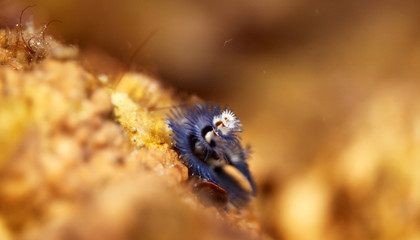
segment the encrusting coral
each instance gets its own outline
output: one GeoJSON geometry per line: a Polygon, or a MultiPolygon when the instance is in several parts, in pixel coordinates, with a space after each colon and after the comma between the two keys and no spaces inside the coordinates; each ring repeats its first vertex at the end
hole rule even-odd
{"type": "Polygon", "coordinates": [[[40,31],[18,29],[0,29],[0,57],[1,61],[0,78],[0,239],[228,239],[255,239],[264,238],[251,207],[240,211],[233,209],[227,212],[213,207],[203,206],[188,184],[188,169],[179,161],[177,153],[172,149],[168,129],[164,120],[165,112],[156,109],[178,104],[173,93],[161,87],[155,79],[138,73],[126,73],[115,86],[105,80],[100,81],[81,66],[77,57],[77,49],[60,44],[48,36],[40,38],[40,31]],[[30,41],[39,41],[42,46],[42,54],[34,55],[23,42],[21,36],[30,41]]]}

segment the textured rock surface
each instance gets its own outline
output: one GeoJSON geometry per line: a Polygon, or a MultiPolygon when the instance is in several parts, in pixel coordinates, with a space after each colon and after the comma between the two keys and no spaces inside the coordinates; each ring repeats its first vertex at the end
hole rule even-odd
{"type": "Polygon", "coordinates": [[[27,30],[23,33],[25,39],[36,38],[42,47],[42,55],[34,55],[19,37],[19,30],[1,30],[0,106],[0,239],[227,239],[255,239],[264,238],[252,209],[245,209],[240,212],[234,209],[228,212],[211,207],[204,207],[190,190],[187,168],[178,160],[178,155],[170,146],[169,132],[164,121],[165,112],[157,109],[177,104],[171,91],[163,89],[156,80],[141,74],[125,74],[115,85],[103,75],[99,80],[80,66],[74,49],[59,44],[49,37],[39,38],[40,34],[27,30]]]}

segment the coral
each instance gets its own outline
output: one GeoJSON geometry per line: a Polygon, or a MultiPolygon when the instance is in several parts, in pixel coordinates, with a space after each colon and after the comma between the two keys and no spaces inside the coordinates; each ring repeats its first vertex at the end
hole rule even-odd
{"type": "Polygon", "coordinates": [[[152,96],[156,98],[153,94],[160,96],[165,94],[156,94],[156,92],[162,92],[162,89],[146,87],[150,82],[150,80],[142,83],[141,80],[145,80],[145,76],[131,75],[126,75],[122,80],[115,90],[112,91],[112,102],[115,107],[114,113],[118,121],[124,128],[128,134],[133,144],[137,145],[138,147],[145,146],[149,147],[158,145],[169,142],[168,134],[169,134],[167,127],[162,114],[157,114],[153,111],[147,110],[157,102],[165,104],[171,104],[170,100],[148,98],[152,96]]]}
{"type": "MultiPolygon", "coordinates": [[[[172,91],[163,89],[156,80],[139,73],[126,73],[114,87],[106,81],[108,77],[102,76],[100,81],[81,66],[74,52],[67,54],[72,48],[56,43],[50,36],[45,36],[44,54],[35,61],[28,61],[28,51],[19,39],[19,29],[7,30],[1,31],[0,99],[0,186],[0,239],[167,239],[171,238],[194,239],[249,239],[264,238],[251,207],[240,211],[234,209],[230,212],[203,206],[188,184],[188,169],[178,160],[178,155],[171,147],[172,142],[168,135],[169,131],[164,121],[165,112],[157,109],[178,104],[172,91]]],[[[25,40],[32,33],[24,30],[25,40]]]]}
{"type": "Polygon", "coordinates": [[[51,36],[45,35],[45,31],[48,25],[47,23],[42,29],[35,29],[32,22],[27,22],[25,30],[19,23],[17,28],[11,29],[0,29],[0,65],[7,65],[17,70],[26,70],[31,68],[32,64],[42,60],[48,57],[52,59],[75,59],[79,53],[77,47],[64,45],[53,39],[51,36]]]}

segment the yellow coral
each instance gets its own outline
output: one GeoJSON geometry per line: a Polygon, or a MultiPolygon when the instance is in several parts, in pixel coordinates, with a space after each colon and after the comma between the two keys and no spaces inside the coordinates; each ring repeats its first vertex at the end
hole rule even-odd
{"type": "Polygon", "coordinates": [[[153,82],[145,76],[137,74],[129,74],[121,79],[115,90],[112,90],[112,103],[114,106],[114,113],[118,121],[124,128],[129,136],[132,143],[139,147],[143,146],[152,147],[157,147],[164,143],[170,142],[169,131],[164,120],[165,115],[160,111],[148,110],[150,109],[165,104],[169,107],[172,103],[170,98],[163,91],[157,83],[153,82]]]}
{"type": "Polygon", "coordinates": [[[10,156],[15,150],[18,146],[18,144],[21,140],[24,131],[25,131],[29,114],[28,109],[23,99],[19,99],[12,97],[0,97],[0,158],[0,167],[10,156]]]}
{"type": "MultiPolygon", "coordinates": [[[[181,236],[185,239],[196,239],[200,235],[210,236],[207,239],[225,239],[224,234],[234,226],[255,234],[261,230],[248,226],[248,224],[258,225],[250,211],[246,215],[226,217],[219,227],[212,227],[220,216],[218,212],[201,208],[196,198],[187,191],[184,184],[188,177],[188,168],[179,161],[177,153],[169,147],[169,131],[165,122],[165,111],[156,110],[174,105],[171,91],[165,90],[153,79],[141,74],[126,74],[114,89],[105,87],[81,67],[78,61],[54,61],[58,55],[51,54],[60,47],[47,44],[49,54],[43,59],[28,66],[19,56],[27,54],[22,46],[14,49],[15,53],[0,59],[6,63],[0,69],[0,239],[62,239],[66,238],[97,239],[99,229],[107,229],[102,239],[126,239],[129,234],[136,233],[129,239],[165,239],[169,236],[181,236]],[[171,225],[171,230],[163,233],[159,230],[171,225]],[[143,217],[144,211],[149,211],[148,217],[143,217]],[[28,71],[16,71],[20,69],[28,69],[28,71]],[[216,230],[228,226],[222,231],[216,230]]],[[[5,34],[4,30],[0,35],[0,55],[5,52],[5,34]]],[[[7,40],[12,40],[10,35],[7,40]]]]}

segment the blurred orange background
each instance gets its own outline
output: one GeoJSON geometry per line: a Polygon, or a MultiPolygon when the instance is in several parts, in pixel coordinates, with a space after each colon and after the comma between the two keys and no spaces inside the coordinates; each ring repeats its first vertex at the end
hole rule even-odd
{"type": "Polygon", "coordinates": [[[252,147],[251,169],[259,187],[256,208],[264,228],[273,238],[288,239],[420,239],[420,115],[420,18],[418,1],[342,1],[296,0],[158,1],[125,0],[121,1],[44,0],[34,1],[1,0],[0,5],[0,16],[2,27],[15,25],[23,8],[34,3],[38,6],[25,11],[24,21],[32,17],[38,26],[55,18],[63,22],[51,24],[47,32],[64,42],[80,46],[85,65],[98,73],[108,73],[125,65],[137,46],[153,32],[155,33],[134,60],[137,70],[152,73],[168,86],[173,86],[181,91],[196,94],[203,99],[229,105],[240,118],[244,126],[243,140],[252,147]]]}

